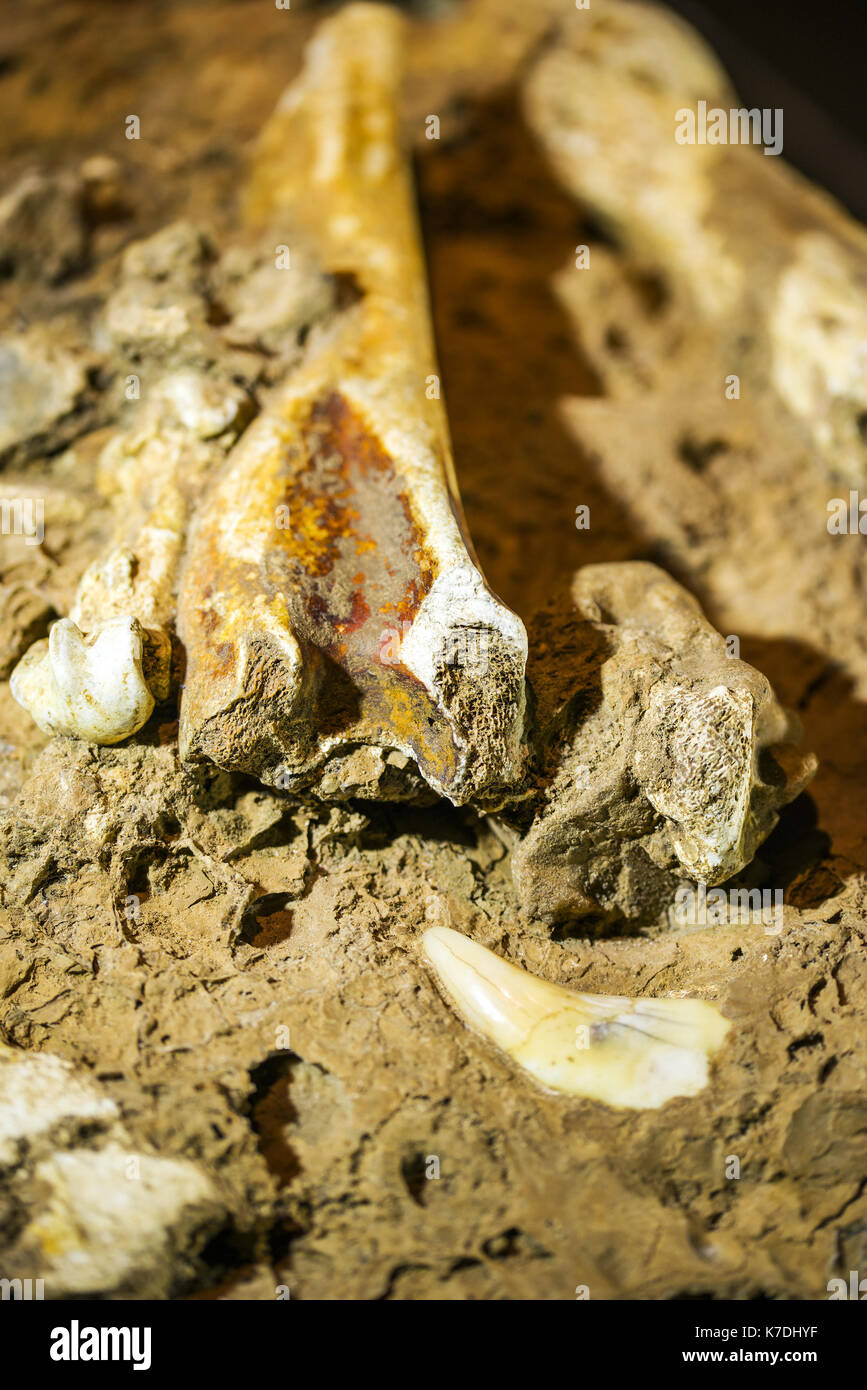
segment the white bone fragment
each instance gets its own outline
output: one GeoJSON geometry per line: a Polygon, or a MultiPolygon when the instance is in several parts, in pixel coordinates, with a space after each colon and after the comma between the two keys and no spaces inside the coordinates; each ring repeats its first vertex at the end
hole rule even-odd
{"type": "Polygon", "coordinates": [[[102,624],[87,636],[68,618],[54,623],[47,638],[34,644],[18,664],[10,679],[11,692],[43,731],[52,735],[71,735],[101,744],[115,744],[139,730],[149,717],[155,703],[142,670],[145,631],[135,618],[116,617],[102,624]]]}

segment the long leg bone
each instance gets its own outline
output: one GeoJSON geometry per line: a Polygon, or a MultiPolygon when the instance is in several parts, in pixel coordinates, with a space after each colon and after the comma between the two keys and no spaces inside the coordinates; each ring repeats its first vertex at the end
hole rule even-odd
{"type": "Polygon", "coordinates": [[[436,927],[426,931],[422,946],[447,998],[469,1025],[498,1047],[545,1088],[601,1101],[614,1107],[658,1108],[671,1098],[696,1094],[708,1083],[710,1060],[722,1045],[730,1026],[713,1004],[693,999],[630,998],[581,994],[547,982],[514,966],[450,928],[436,927]]]}
{"type": "MultiPolygon", "coordinates": [[[[131,344],[154,358],[143,422],[119,441],[103,472],[118,500],[119,535],[110,552],[87,571],[70,616],[24,656],[12,678],[12,692],[44,730],[111,744],[137,731],[168,692],[175,611],[188,656],[181,716],[181,751],[289,788],[314,784],[323,796],[417,794],[412,758],[431,787],[455,800],[497,805],[522,768],[526,637],[522,624],[487,588],[465,535],[432,342],[423,263],[395,110],[401,23],[388,8],[350,6],[320,30],[304,72],[265,129],[248,199],[251,222],[297,239],[302,252],[272,274],[310,276],[299,264],[312,244],[330,273],[329,305],[336,289],[349,306],[312,335],[305,364],[279,388],[204,505],[199,502],[207,474],[246,408],[244,394],[208,366],[214,355],[199,289],[201,249],[196,234],[180,225],[127,252],[126,279],[108,305],[105,330],[123,352],[131,344]],[[176,597],[191,516],[195,522],[180,595],[176,597]]],[[[273,299],[286,298],[282,280],[273,299]]]]}
{"type": "Polygon", "coordinates": [[[399,74],[400,20],[391,10],[357,4],[323,26],[309,50],[306,67],[264,132],[249,201],[251,217],[262,223],[284,217],[315,236],[325,263],[356,296],[242,439],[194,526],[179,607],[179,629],[188,654],[181,710],[181,752],[288,788],[310,785],[328,763],[360,749],[393,750],[413,758],[430,786],[455,801],[495,802],[518,774],[522,755],[526,638],[522,623],[491,594],[473,558],[461,515],[444,410],[440,401],[424,274],[407,164],[401,152],[395,101],[399,74]]]}

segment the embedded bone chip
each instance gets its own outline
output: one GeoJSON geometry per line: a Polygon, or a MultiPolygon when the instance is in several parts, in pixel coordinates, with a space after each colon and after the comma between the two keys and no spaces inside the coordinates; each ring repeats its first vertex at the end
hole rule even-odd
{"type": "Polygon", "coordinates": [[[195,1268],[199,1252],[224,1218],[224,1209],[206,1169],[187,1159],[141,1153],[133,1147],[117,1106],[94,1076],[47,1052],[27,1052],[0,1044],[0,1199],[17,1217],[0,1225],[0,1265],[9,1284],[23,1279],[27,1285],[35,1272],[46,1297],[167,1297],[177,1278],[177,1266],[195,1268]]]}
{"type": "Polygon", "coordinates": [[[718,63],[700,38],[678,17],[657,6],[625,0],[598,0],[579,22],[563,23],[557,43],[546,46],[528,73],[524,92],[527,117],[565,187],[607,222],[643,263],[661,266],[725,343],[732,374],[756,397],[771,388],[801,424],[830,472],[858,482],[867,478],[863,416],[867,406],[867,234],[827,193],[811,185],[784,162],[784,110],[743,109],[718,63]]]}
{"type": "Polygon", "coordinates": [[[615,1108],[656,1109],[672,1098],[695,1095],[708,1084],[710,1060],[722,1046],[730,1025],[714,1005],[697,999],[631,998],[582,994],[545,981],[505,961],[491,951],[449,928],[433,927],[425,933],[422,946],[446,996],[467,1024],[493,1043],[545,1088],[603,1102],[615,1108]]]}
{"type": "Polygon", "coordinates": [[[305,362],[277,390],[239,444],[195,519],[180,593],[178,629],[188,653],[180,726],[182,756],[254,774],[266,783],[296,789],[330,776],[329,761],[363,745],[394,750],[413,759],[429,786],[457,803],[497,804],[522,770],[526,637],[521,621],[492,594],[472,556],[461,513],[434,353],[424,270],[406,159],[401,151],[396,111],[401,21],[383,6],[349,6],[321,28],[308,51],[306,67],[263,133],[248,201],[251,219],[275,227],[275,277],[291,274],[292,228],[315,238],[324,263],[344,288],[345,305],[334,324],[311,340],[305,362]]]}
{"type": "Polygon", "coordinates": [[[816,760],[793,747],[800,736],[799,722],[779,705],[766,677],[729,653],[725,641],[704,618],[697,601],[667,574],[651,564],[636,562],[585,566],[574,578],[570,602],[552,605],[532,623],[529,680],[534,692],[540,750],[536,798],[503,818],[515,834],[512,872],[526,916],[549,922],[583,917],[620,918],[647,924],[662,922],[680,882],[687,879],[717,885],[741,871],[776,824],[779,809],[797,796],[815,772],[816,760]]]}

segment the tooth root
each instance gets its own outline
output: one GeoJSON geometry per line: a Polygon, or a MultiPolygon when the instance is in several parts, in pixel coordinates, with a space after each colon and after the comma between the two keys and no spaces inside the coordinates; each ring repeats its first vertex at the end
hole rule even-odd
{"type": "Polygon", "coordinates": [[[460,509],[444,407],[430,381],[438,381],[423,261],[396,108],[402,21],[386,7],[350,5],[319,29],[302,73],[262,134],[248,201],[249,216],[260,224],[272,219],[277,244],[294,228],[314,242],[325,266],[352,286],[357,297],[328,332],[309,344],[306,362],[289,377],[236,447],[225,472],[197,517],[180,592],[179,631],[188,656],[181,710],[181,747],[189,759],[203,757],[272,782],[281,767],[312,786],[328,755],[361,745],[397,750],[413,758],[431,787],[454,800],[493,804],[522,770],[527,637],[520,620],[492,595],[471,555],[460,509]],[[280,607],[283,636],[297,644],[304,676],[295,675],[291,699],[272,627],[265,634],[258,604],[262,597],[280,607]],[[257,655],[245,663],[240,647],[257,655]]]}
{"type": "Polygon", "coordinates": [[[134,617],[116,617],[99,625],[86,637],[69,618],[54,623],[47,638],[35,643],[18,663],[9,680],[12,693],[43,731],[52,735],[71,735],[101,744],[114,744],[138,731],[148,719],[155,704],[142,670],[146,633],[134,617]]]}
{"type": "Polygon", "coordinates": [[[526,973],[450,928],[436,927],[425,932],[422,946],[447,998],[465,1022],[498,1047],[545,1088],[600,1101],[617,1108],[655,1109],[674,1097],[694,1096],[708,1084],[710,1060],[722,1045],[730,1026],[714,1005],[700,1000],[636,998],[579,994],[526,973]]]}

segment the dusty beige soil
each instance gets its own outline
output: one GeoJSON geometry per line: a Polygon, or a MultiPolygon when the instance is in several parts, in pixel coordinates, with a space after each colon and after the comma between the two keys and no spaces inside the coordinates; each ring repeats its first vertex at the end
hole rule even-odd
{"type": "MultiPolygon", "coordinates": [[[[767,397],[726,401],[722,384],[733,365],[684,310],[672,285],[610,244],[555,181],[521,117],[520,77],[537,44],[556,41],[550,4],[474,0],[412,25],[407,125],[414,142],[440,356],[462,494],[479,557],[494,589],[527,621],[587,561],[650,558],[678,577],[799,714],[821,770],[761,850],[748,881],[785,890],[785,925],[777,937],[754,925],[593,939],[562,929],[555,940],[521,922],[503,842],[489,823],[445,805],[305,807],[238,777],[178,765],[174,708],[165,705],[130,744],[109,750],[40,736],[0,683],[2,906],[0,910],[0,1040],[72,1061],[116,1108],[132,1151],[191,1163],[206,1175],[212,1195],[170,1248],[103,1278],[93,1292],[272,1299],[280,1285],[300,1299],[570,1299],[585,1285],[593,1298],[824,1297],[831,1276],[867,1267],[867,958],[865,954],[867,683],[863,537],[827,534],[827,501],[847,491],[826,475],[795,427],[767,397]],[[549,979],[603,993],[690,993],[715,1000],[735,1026],[706,1092],[639,1115],[543,1094],[461,1025],[437,993],[417,949],[421,930],[445,922],[549,979]],[[574,269],[576,244],[591,245],[591,272],[574,269]],[[441,141],[424,140],[425,115],[441,117],[441,141]],[[575,529],[577,505],[590,505],[591,529],[575,529]]],[[[183,217],[208,228],[219,260],[237,237],[237,201],[248,145],[294,72],[320,9],[297,1],[287,13],[263,1],[117,5],[72,1],[8,7],[0,56],[0,147],[9,186],[29,168],[75,173],[93,156],[110,156],[117,170],[87,177],[86,250],[59,280],[13,265],[4,289],[0,336],[36,334],[35,413],[5,450],[4,489],[45,498],[46,545],[3,536],[0,578],[42,596],[34,627],[69,607],[76,582],[108,533],[108,509],[92,486],[97,456],[119,421],[118,363],[93,340],[92,323],[116,280],[123,247],[183,217]],[[128,114],[141,117],[141,140],[124,139],[128,114]]],[[[26,1146],[0,1174],[0,1211],[8,1239],[0,1266],[42,1273],[27,1222],[38,1195],[26,1146]]],[[[101,1150],[108,1133],[84,1125],[53,1140],[61,1148],[101,1150]]],[[[268,377],[265,357],[248,368],[253,388],[268,377]]],[[[15,621],[5,615],[2,638],[15,646],[15,621]]]]}

